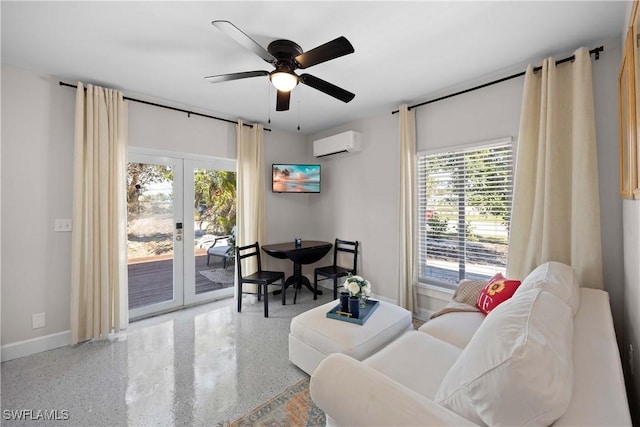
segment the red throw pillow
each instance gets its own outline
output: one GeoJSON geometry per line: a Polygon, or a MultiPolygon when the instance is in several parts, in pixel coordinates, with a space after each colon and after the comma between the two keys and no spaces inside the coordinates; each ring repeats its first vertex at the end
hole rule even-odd
{"type": "Polygon", "coordinates": [[[521,283],[521,281],[508,279],[504,278],[501,273],[496,273],[487,284],[480,292],[476,301],[476,305],[483,313],[487,314],[500,304],[513,296],[514,293],[521,283]]]}

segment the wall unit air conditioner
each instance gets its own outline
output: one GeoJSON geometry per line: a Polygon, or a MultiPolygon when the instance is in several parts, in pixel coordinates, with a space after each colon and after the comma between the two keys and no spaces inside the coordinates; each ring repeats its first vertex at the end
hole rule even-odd
{"type": "Polygon", "coordinates": [[[353,131],[348,131],[339,134],[313,141],[313,153],[316,158],[324,157],[340,153],[359,151],[361,147],[361,133],[353,131]]]}

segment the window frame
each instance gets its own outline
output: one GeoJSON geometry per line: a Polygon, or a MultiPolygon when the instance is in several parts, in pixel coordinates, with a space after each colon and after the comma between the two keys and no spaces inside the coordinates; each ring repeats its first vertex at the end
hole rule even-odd
{"type": "MultiPolygon", "coordinates": [[[[416,242],[417,252],[417,257],[419,258],[421,254],[420,249],[420,206],[419,171],[419,157],[459,151],[469,151],[475,149],[488,149],[507,144],[511,144],[512,156],[512,192],[515,188],[515,176],[517,153],[517,138],[510,136],[506,136],[498,138],[473,142],[451,146],[434,148],[417,151],[415,159],[416,163],[416,209],[418,233],[416,242]]],[[[433,287],[445,290],[456,290],[459,284],[433,278],[420,277],[420,270],[421,262],[417,258],[416,267],[418,270],[418,286],[425,287],[433,287]]],[[[511,211],[514,208],[512,204],[511,211]]]]}

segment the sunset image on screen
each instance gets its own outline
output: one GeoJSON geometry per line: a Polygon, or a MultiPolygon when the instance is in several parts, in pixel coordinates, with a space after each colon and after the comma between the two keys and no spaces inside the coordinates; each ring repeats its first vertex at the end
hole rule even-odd
{"type": "Polygon", "coordinates": [[[272,169],[272,191],[277,192],[320,192],[320,165],[293,165],[275,164],[272,169]]]}

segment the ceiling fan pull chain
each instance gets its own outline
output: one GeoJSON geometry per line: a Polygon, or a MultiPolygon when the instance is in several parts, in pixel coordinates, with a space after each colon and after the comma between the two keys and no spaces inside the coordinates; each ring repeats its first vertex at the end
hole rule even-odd
{"type": "Polygon", "coordinates": [[[300,101],[298,98],[298,123],[297,130],[300,131],[300,101]]]}

